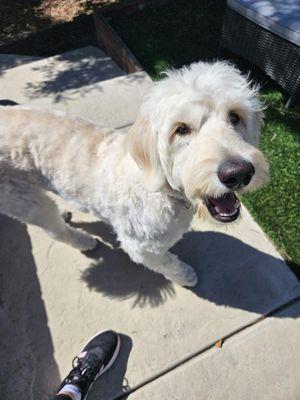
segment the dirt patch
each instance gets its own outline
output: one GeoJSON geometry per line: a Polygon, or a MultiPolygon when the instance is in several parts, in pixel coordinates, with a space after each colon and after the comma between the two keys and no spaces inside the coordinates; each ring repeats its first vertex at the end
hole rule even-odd
{"type": "Polygon", "coordinates": [[[18,0],[0,1],[0,46],[7,45],[11,43],[25,38],[33,34],[62,23],[70,22],[81,16],[87,15],[91,14],[93,6],[103,6],[112,3],[118,2],[121,0],[28,0],[21,2],[18,0]]]}
{"type": "Polygon", "coordinates": [[[101,6],[118,2],[118,0],[69,0],[44,0],[40,6],[38,7],[38,11],[45,17],[52,19],[53,21],[60,22],[70,21],[79,15],[84,14],[89,14],[94,6],[101,6]]]}

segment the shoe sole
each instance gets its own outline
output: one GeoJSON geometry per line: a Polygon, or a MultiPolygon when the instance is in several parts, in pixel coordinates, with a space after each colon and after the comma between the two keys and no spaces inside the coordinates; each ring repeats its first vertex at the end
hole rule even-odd
{"type": "MultiPolygon", "coordinates": [[[[83,400],[86,400],[89,393],[94,382],[111,367],[114,363],[119,353],[120,348],[121,344],[121,340],[119,335],[115,332],[117,336],[117,345],[115,350],[110,361],[109,362],[104,368],[102,366],[97,374],[83,400]]],[[[99,332],[89,339],[83,347],[84,348],[92,339],[104,332],[99,332]]]]}

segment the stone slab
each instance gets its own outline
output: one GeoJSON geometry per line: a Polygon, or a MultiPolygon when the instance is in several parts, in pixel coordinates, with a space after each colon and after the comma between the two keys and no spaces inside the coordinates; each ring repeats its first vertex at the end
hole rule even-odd
{"type": "MultiPolygon", "coordinates": [[[[161,276],[132,263],[120,249],[109,227],[91,217],[78,213],[74,214],[74,224],[102,238],[106,244],[101,247],[89,258],[72,248],[51,239],[38,228],[31,226],[25,228],[6,217],[2,219],[0,263],[5,266],[2,271],[4,282],[12,282],[3,286],[1,311],[7,324],[6,337],[21,335],[18,324],[22,325],[22,340],[18,341],[17,354],[27,351],[32,357],[25,363],[20,362],[14,351],[9,354],[10,366],[22,372],[24,393],[38,393],[39,397],[26,398],[44,400],[59,383],[58,376],[63,377],[69,370],[71,361],[89,337],[104,329],[114,329],[123,334],[121,353],[115,365],[105,379],[96,383],[88,399],[113,399],[125,391],[137,387],[145,381],[159,375],[169,368],[255,319],[300,294],[299,283],[283,262],[246,211],[235,238],[228,229],[227,233],[215,232],[213,227],[204,226],[200,232],[197,220],[193,226],[199,230],[188,233],[173,250],[194,266],[199,276],[199,285],[192,291],[172,284],[161,276]],[[43,372],[48,377],[46,381],[31,373],[32,369],[43,372]],[[15,316],[15,310],[21,302],[20,322],[15,316]],[[28,307],[26,302],[29,297],[38,307],[28,307]],[[28,290],[26,282],[32,282],[28,290]],[[45,360],[40,356],[45,352],[45,360]]],[[[14,400],[13,390],[8,398],[14,400]]]]}
{"type": "Polygon", "coordinates": [[[100,49],[90,46],[22,66],[11,69],[0,76],[0,90],[2,98],[22,104],[27,104],[32,107],[61,110],[84,117],[92,121],[114,128],[118,128],[129,125],[134,121],[144,95],[152,85],[152,81],[146,72],[141,72],[127,75],[106,55],[100,49]]]}
{"type": "Polygon", "coordinates": [[[300,381],[299,377],[300,363],[300,301],[296,304],[238,334],[223,343],[222,349],[215,347],[147,385],[128,396],[128,400],[169,400],[173,399],[180,400],[197,400],[201,399],[212,400],[251,400],[255,399],[266,400],[295,400],[300,398],[300,381]]]}
{"type": "Polygon", "coordinates": [[[63,96],[62,93],[68,90],[78,91],[84,86],[95,84],[101,81],[125,75],[125,73],[118,67],[114,61],[98,48],[92,46],[88,46],[62,54],[46,58],[5,71],[0,77],[0,88],[1,96],[22,104],[27,103],[34,99],[39,99],[51,96],[58,101],[63,96]]]}
{"type": "Polygon", "coordinates": [[[62,110],[77,115],[84,117],[90,120],[112,128],[118,128],[132,124],[135,119],[143,97],[153,83],[149,76],[144,72],[136,73],[100,82],[73,90],[67,90],[62,92],[59,98],[55,95],[51,95],[28,102],[31,107],[62,110]]]}
{"type": "Polygon", "coordinates": [[[39,60],[40,60],[40,57],[28,56],[13,54],[0,54],[0,76],[8,70],[12,68],[39,60]]]}

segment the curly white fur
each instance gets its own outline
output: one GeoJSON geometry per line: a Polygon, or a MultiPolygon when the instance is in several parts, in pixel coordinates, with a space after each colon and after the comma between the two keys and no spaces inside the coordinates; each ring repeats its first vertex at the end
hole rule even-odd
{"type": "Polygon", "coordinates": [[[181,285],[192,286],[196,284],[197,277],[193,269],[168,251],[188,229],[195,210],[205,196],[219,196],[228,191],[218,179],[216,171],[222,161],[238,156],[253,163],[256,172],[247,189],[252,190],[263,184],[267,177],[267,164],[257,147],[261,116],[261,110],[256,91],[238,71],[228,64],[218,62],[211,64],[199,62],[178,71],[168,72],[166,79],[156,83],[146,97],[135,123],[126,135],[106,129],[79,118],[69,117],[63,113],[32,110],[22,107],[0,107],[0,211],[24,222],[40,226],[56,239],[68,243],[81,250],[93,249],[97,242],[88,233],[72,228],[63,221],[54,202],[47,196],[46,191],[53,191],[82,211],[91,213],[108,222],[114,227],[123,248],[135,262],[143,264],[181,285]],[[173,133],[177,124],[184,122],[193,129],[190,135],[181,137],[173,133]],[[230,111],[238,112],[242,122],[234,129],[227,118],[230,111]]]}

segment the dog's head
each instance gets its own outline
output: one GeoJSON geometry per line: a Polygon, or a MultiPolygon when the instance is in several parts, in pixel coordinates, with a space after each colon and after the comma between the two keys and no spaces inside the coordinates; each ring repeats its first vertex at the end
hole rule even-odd
{"type": "Polygon", "coordinates": [[[183,193],[194,204],[203,204],[211,216],[222,222],[231,222],[239,216],[239,204],[235,192],[251,191],[259,187],[266,181],[268,173],[267,164],[262,154],[257,148],[259,132],[262,118],[261,106],[257,98],[257,90],[231,65],[221,62],[209,64],[199,62],[178,71],[167,72],[167,78],[155,84],[143,103],[138,117],[126,139],[130,154],[137,164],[143,171],[147,184],[156,190],[166,183],[172,188],[183,193]]]}

